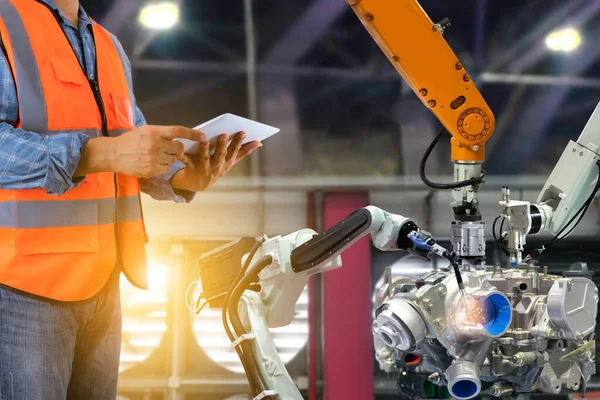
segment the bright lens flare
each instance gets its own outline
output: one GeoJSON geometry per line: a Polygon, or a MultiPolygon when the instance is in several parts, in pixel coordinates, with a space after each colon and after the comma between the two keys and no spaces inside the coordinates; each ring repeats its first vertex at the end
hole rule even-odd
{"type": "Polygon", "coordinates": [[[140,363],[144,362],[159,345],[163,336],[167,330],[167,292],[169,272],[169,267],[161,263],[149,255],[148,260],[148,291],[141,290],[131,285],[122,274],[121,279],[121,300],[123,312],[123,326],[120,365],[120,373],[140,363]]]}
{"type": "Polygon", "coordinates": [[[172,2],[163,2],[159,3],[153,3],[145,6],[140,10],[139,20],[142,25],[150,29],[163,30],[167,30],[173,28],[179,20],[179,9],[178,5],[172,2]]]}
{"type": "Polygon", "coordinates": [[[546,44],[548,48],[552,51],[557,52],[570,52],[576,49],[581,43],[581,36],[579,32],[571,28],[567,28],[562,30],[551,32],[546,38],[546,44]]]}
{"type": "Polygon", "coordinates": [[[460,303],[457,314],[457,322],[464,326],[480,327],[489,322],[489,314],[485,308],[483,303],[467,294],[466,301],[461,297],[460,303]]]}

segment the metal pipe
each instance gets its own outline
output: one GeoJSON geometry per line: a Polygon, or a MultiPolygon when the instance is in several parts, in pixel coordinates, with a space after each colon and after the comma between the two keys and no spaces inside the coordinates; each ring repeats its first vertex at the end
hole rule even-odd
{"type": "MultiPolygon", "coordinates": [[[[252,0],[244,0],[244,18],[246,45],[246,64],[247,86],[247,97],[249,118],[253,120],[258,120],[257,70],[256,46],[254,20],[253,15],[253,4],[252,0]]],[[[260,176],[260,160],[259,152],[255,152],[250,158],[251,177],[255,178],[260,176]]]]}
{"type": "Polygon", "coordinates": [[[171,369],[168,383],[170,394],[170,400],[178,400],[182,397],[180,395],[182,364],[181,356],[183,355],[181,335],[183,331],[181,314],[186,308],[183,302],[183,297],[180,295],[185,291],[182,284],[184,263],[183,262],[183,245],[179,244],[173,244],[171,250],[171,254],[174,259],[174,270],[171,275],[173,280],[172,284],[171,299],[171,322],[170,326],[172,339],[171,344],[171,369]]]}
{"type": "Polygon", "coordinates": [[[484,59],[485,35],[487,3],[487,0],[477,0],[476,6],[475,35],[474,44],[475,66],[475,72],[479,72],[483,69],[484,63],[484,59]]]}
{"type": "MultiPolygon", "coordinates": [[[[402,79],[395,73],[387,73],[374,75],[365,68],[324,68],[261,64],[255,66],[254,72],[262,74],[286,75],[343,79],[374,82],[379,81],[395,81],[402,79]]],[[[480,82],[515,85],[515,84],[530,85],[564,86],[588,88],[600,88],[600,80],[593,78],[585,78],[570,76],[565,76],[513,74],[485,72],[476,77],[480,82]]],[[[154,69],[159,70],[196,71],[208,73],[230,73],[239,74],[248,73],[248,63],[205,62],[164,60],[154,60],[140,59],[132,67],[136,69],[154,69]]]]}
{"type": "MultiPolygon", "coordinates": [[[[221,192],[229,192],[262,189],[268,190],[302,191],[321,190],[330,190],[339,191],[349,190],[353,191],[360,190],[389,190],[394,189],[427,191],[419,177],[406,176],[398,177],[347,177],[341,176],[339,177],[301,177],[297,178],[287,177],[262,177],[256,180],[245,177],[241,178],[225,177],[218,181],[212,189],[210,193],[221,192]]],[[[483,192],[498,191],[509,182],[512,189],[540,190],[546,181],[546,177],[532,176],[523,176],[486,176],[486,183],[483,192]]],[[[433,176],[437,180],[451,179],[451,176],[433,176]]]]}
{"type": "Polygon", "coordinates": [[[485,72],[479,75],[480,82],[508,84],[538,85],[551,86],[563,86],[587,88],[600,88],[600,80],[598,79],[564,75],[564,76],[535,75],[527,74],[520,74],[516,73],[512,74],[485,72]]]}

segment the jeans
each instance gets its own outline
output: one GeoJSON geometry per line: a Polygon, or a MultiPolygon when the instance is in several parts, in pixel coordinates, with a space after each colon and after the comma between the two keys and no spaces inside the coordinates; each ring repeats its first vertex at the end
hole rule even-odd
{"type": "Polygon", "coordinates": [[[0,400],[94,400],[115,399],[117,395],[117,385],[121,340],[121,312],[118,274],[113,278],[98,295],[91,300],[76,304],[60,304],[41,301],[0,288],[0,400]]]}

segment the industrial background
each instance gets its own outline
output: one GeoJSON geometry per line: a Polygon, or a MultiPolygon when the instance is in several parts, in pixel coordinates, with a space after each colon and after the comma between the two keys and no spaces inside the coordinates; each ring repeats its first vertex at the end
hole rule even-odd
{"type": "MultiPolygon", "coordinates": [[[[175,0],[163,6],[161,15],[154,15],[145,0],[81,0],[88,13],[119,37],[130,58],[137,101],[149,123],[194,126],[228,111],[279,127],[282,131],[214,187],[187,205],[160,203],[144,197],[145,217],[151,240],[151,291],[141,292],[123,281],[124,318],[120,392],[125,399],[234,399],[248,391],[241,366],[222,329],[218,311],[208,309],[195,317],[185,308],[186,286],[197,278],[199,256],[235,238],[288,233],[309,226],[318,231],[332,225],[357,207],[373,204],[393,212],[413,216],[436,237],[449,238],[451,193],[428,190],[417,177],[420,158],[440,127],[437,121],[399,77],[344,0],[309,0],[302,2],[263,0],[175,0]]],[[[497,118],[497,130],[487,146],[487,180],[479,196],[490,239],[491,223],[500,211],[501,186],[509,184],[514,197],[533,201],[568,141],[577,138],[600,98],[600,0],[479,0],[455,1],[421,0],[421,5],[435,22],[448,17],[453,25],[444,35],[475,81],[497,118]]],[[[371,295],[385,267],[395,264],[417,275],[429,267],[407,256],[377,252],[363,241],[348,253],[344,269],[313,279],[299,303],[294,324],[274,331],[275,339],[290,372],[308,399],[394,399],[396,380],[378,373],[373,360],[371,332],[371,295]]],[[[597,247],[600,221],[596,202],[571,238],[539,262],[553,270],[563,269],[572,262],[583,261],[595,269],[600,261],[597,247]]],[[[429,165],[429,173],[439,181],[451,181],[448,142],[439,145],[429,165]]],[[[489,264],[501,261],[490,240],[489,264]]]]}

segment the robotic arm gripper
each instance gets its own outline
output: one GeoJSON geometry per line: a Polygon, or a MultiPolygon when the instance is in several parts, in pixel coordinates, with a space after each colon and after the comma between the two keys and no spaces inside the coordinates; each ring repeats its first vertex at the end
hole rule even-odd
{"type": "MultiPolygon", "coordinates": [[[[277,396],[283,399],[303,399],[279,356],[270,333],[269,329],[289,325],[295,314],[295,305],[311,275],[336,269],[342,266],[340,254],[363,237],[370,235],[373,245],[382,251],[409,250],[426,258],[432,253],[452,259],[447,250],[435,243],[430,234],[419,229],[414,220],[390,213],[373,206],[369,206],[356,211],[341,222],[321,234],[309,229],[303,229],[285,236],[278,236],[265,241],[254,254],[250,266],[269,255],[272,260],[258,275],[261,288],[260,293],[248,290],[243,293],[238,306],[240,316],[247,332],[234,342],[234,347],[242,340],[252,340],[253,356],[259,369],[259,373],[267,390],[254,399],[277,396]]],[[[247,260],[247,255],[241,260],[244,264],[247,260]]]]}
{"type": "Polygon", "coordinates": [[[511,199],[509,188],[503,188],[503,198],[499,203],[503,208],[502,216],[507,223],[508,229],[502,233],[511,264],[518,265],[523,261],[523,254],[527,235],[548,232],[555,236],[546,245],[526,255],[525,261],[534,258],[551,245],[570,234],[584,215],[600,187],[600,103],[594,111],[576,142],[571,140],[566,147],[534,204],[527,201],[511,199]]]}

